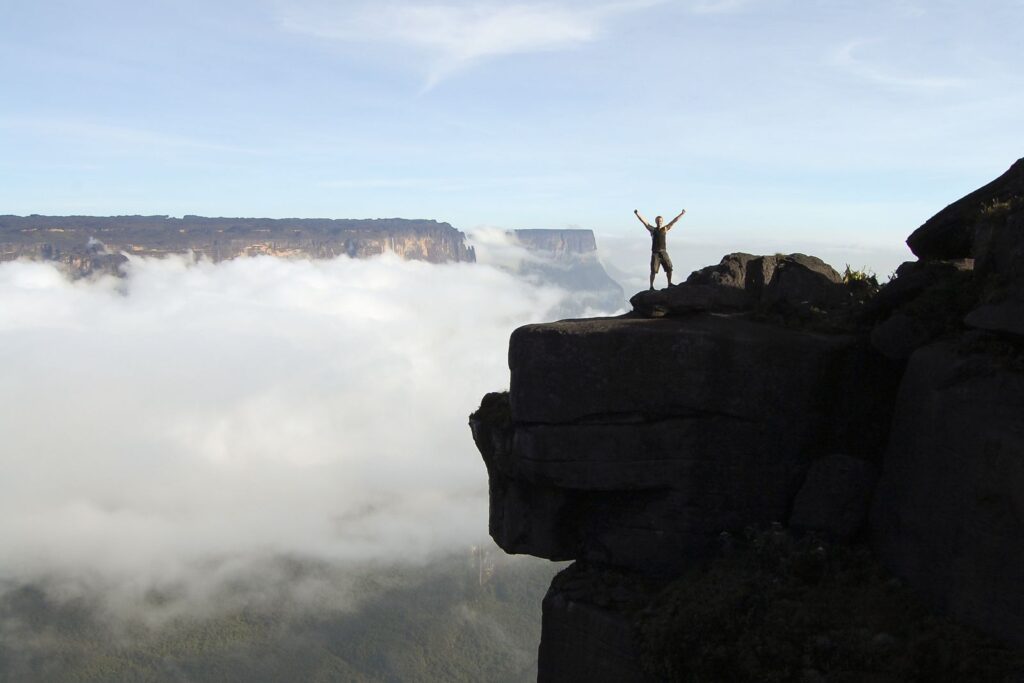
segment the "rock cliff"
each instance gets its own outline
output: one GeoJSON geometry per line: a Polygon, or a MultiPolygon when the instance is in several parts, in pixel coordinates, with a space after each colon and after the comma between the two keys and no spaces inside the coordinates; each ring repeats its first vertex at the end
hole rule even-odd
{"type": "Polygon", "coordinates": [[[0,261],[27,258],[61,262],[73,276],[83,276],[95,271],[113,272],[124,259],[121,253],[143,256],[159,256],[186,252],[215,261],[264,254],[286,257],[327,258],[343,255],[360,258],[391,252],[405,258],[432,262],[475,261],[473,249],[465,245],[465,236],[448,224],[425,220],[384,219],[366,220],[225,218],[210,218],[188,215],[180,219],[165,216],[65,217],[33,215],[25,217],[0,215],[0,261]]]}
{"type": "MultiPolygon", "coordinates": [[[[944,209],[908,240],[920,261],[902,265],[894,279],[880,288],[872,279],[848,272],[843,276],[813,256],[733,254],[666,290],[638,293],[625,316],[524,326],[513,333],[509,345],[510,391],[486,396],[469,421],[490,478],[490,533],[505,551],[575,562],[570,575],[554,582],[545,602],[540,679],[560,682],[586,670],[590,680],[660,680],[656,670],[641,665],[635,604],[661,600],[637,585],[675,578],[721,555],[723,540],[768,527],[852,548],[869,546],[890,572],[931,608],[1012,644],[1024,642],[1024,245],[1024,159],[998,180],[944,209]],[[612,588],[588,589],[624,575],[612,588]]],[[[903,643],[884,632],[864,647],[896,651],[922,639],[908,632],[903,643]]],[[[925,680],[926,674],[904,662],[885,670],[925,680]]],[[[862,655],[865,661],[883,661],[879,651],[862,655]]]]}
{"type": "Polygon", "coordinates": [[[520,229],[510,233],[515,242],[537,258],[520,262],[517,274],[550,285],[555,285],[573,293],[573,297],[567,300],[554,314],[560,317],[569,317],[583,315],[593,311],[612,312],[622,310],[626,304],[622,287],[609,276],[600,262],[595,236],[591,230],[579,229],[520,229]]]}

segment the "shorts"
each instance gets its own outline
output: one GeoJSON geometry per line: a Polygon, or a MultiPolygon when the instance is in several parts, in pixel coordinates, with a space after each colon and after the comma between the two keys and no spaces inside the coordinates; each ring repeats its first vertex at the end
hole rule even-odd
{"type": "Polygon", "coordinates": [[[666,250],[652,251],[650,268],[652,275],[657,274],[661,265],[663,265],[667,273],[671,273],[673,268],[671,260],[666,250]]]}

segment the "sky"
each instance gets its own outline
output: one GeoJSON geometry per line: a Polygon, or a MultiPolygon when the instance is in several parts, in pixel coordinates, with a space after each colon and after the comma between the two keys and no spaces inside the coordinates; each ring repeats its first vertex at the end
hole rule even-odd
{"type": "Polygon", "coordinates": [[[1,0],[0,10],[0,213],[206,215],[435,218],[463,229],[591,227],[610,245],[645,239],[631,212],[671,215],[687,208],[678,245],[708,245],[728,251],[843,249],[886,254],[885,264],[910,258],[901,241],[940,208],[1005,171],[1024,151],[1023,1],[1019,0],[640,0],[517,2],[372,0],[153,0],[1,0]]]}

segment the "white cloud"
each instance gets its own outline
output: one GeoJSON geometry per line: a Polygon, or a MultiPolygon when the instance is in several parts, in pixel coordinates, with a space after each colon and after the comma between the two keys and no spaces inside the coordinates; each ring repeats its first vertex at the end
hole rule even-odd
{"type": "Polygon", "coordinates": [[[372,42],[396,44],[413,48],[429,56],[424,90],[428,90],[446,78],[487,58],[505,55],[568,49],[593,41],[601,35],[609,20],[620,14],[660,4],[661,0],[636,0],[632,2],[596,5],[576,5],[545,3],[501,3],[487,2],[426,4],[406,2],[393,2],[342,8],[320,4],[284,8],[281,13],[282,26],[292,31],[345,42],[372,42]]]}
{"type": "Polygon", "coordinates": [[[433,265],[387,257],[370,260],[290,261],[264,257],[190,266],[184,259],[131,260],[128,278],[70,283],[47,264],[19,262],[0,264],[0,346],[11,361],[0,379],[0,469],[0,582],[48,578],[111,585],[139,594],[153,586],[186,584],[193,594],[206,592],[276,557],[302,557],[334,564],[421,559],[466,547],[486,535],[486,473],[466,425],[482,394],[508,385],[506,353],[509,331],[557,305],[563,293],[522,282],[496,268],[478,264],[433,265]]]}
{"type": "Polygon", "coordinates": [[[903,74],[858,56],[857,52],[874,41],[857,40],[847,43],[836,50],[832,57],[832,63],[859,78],[890,89],[917,91],[939,91],[965,86],[965,81],[958,78],[903,74]]]}

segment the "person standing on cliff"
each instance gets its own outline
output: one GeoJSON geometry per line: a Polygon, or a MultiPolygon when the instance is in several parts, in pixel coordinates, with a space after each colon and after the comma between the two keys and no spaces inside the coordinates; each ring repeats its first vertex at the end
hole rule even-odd
{"type": "Polygon", "coordinates": [[[654,281],[660,267],[664,265],[668,286],[672,286],[672,263],[667,251],[666,242],[666,234],[686,212],[685,209],[666,225],[663,225],[663,216],[656,216],[654,227],[639,214],[638,209],[633,212],[650,233],[652,240],[652,252],[650,266],[650,290],[654,290],[654,281]]]}

